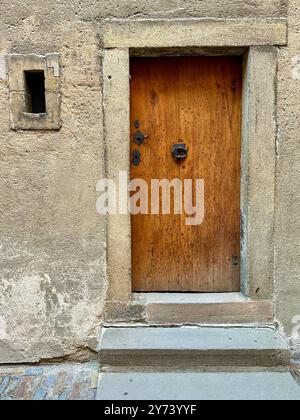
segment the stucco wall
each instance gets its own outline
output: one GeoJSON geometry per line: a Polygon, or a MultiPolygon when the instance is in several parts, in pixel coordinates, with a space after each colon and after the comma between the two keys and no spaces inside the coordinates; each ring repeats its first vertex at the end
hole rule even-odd
{"type": "Polygon", "coordinates": [[[0,187],[0,228],[1,232],[0,247],[1,251],[0,268],[0,316],[5,327],[0,345],[0,362],[11,362],[32,361],[78,353],[80,357],[89,357],[87,346],[96,347],[94,338],[98,335],[106,283],[105,228],[95,210],[97,181],[103,175],[102,92],[100,81],[100,51],[95,29],[92,23],[82,22],[74,16],[71,23],[72,7],[67,4],[62,9],[58,2],[50,7],[48,2],[20,6],[20,2],[16,1],[13,8],[10,2],[0,2],[1,25],[6,27],[1,32],[1,55],[9,52],[30,53],[58,52],[61,56],[62,129],[58,132],[14,132],[9,130],[9,115],[8,88],[2,61],[2,80],[0,84],[0,140],[1,144],[0,187]]]}
{"type": "MultiPolygon", "coordinates": [[[[2,0],[0,6],[0,200],[1,207],[0,218],[0,363],[27,362],[66,356],[88,358],[92,356],[90,349],[94,349],[100,326],[106,287],[106,245],[105,222],[96,212],[96,183],[105,172],[103,129],[101,71],[102,41],[98,36],[101,19],[109,17],[126,18],[187,18],[191,17],[238,18],[285,17],[287,12],[286,0],[223,0],[213,1],[209,0],[109,1],[90,0],[36,1],[2,0]],[[59,52],[61,61],[62,129],[58,132],[14,132],[9,129],[8,83],[6,69],[6,55],[10,53],[34,53],[43,54],[59,52]]],[[[278,118],[278,150],[276,196],[277,217],[276,222],[276,317],[287,333],[291,334],[292,318],[300,312],[299,249],[299,203],[299,142],[300,82],[293,71],[293,57],[300,53],[300,7],[297,0],[291,0],[289,8],[289,46],[279,49],[278,118]]]]}
{"type": "Polygon", "coordinates": [[[299,0],[290,0],[288,17],[289,23],[289,29],[288,48],[279,48],[278,83],[278,131],[276,185],[275,259],[276,317],[289,336],[293,331],[298,338],[294,337],[293,344],[300,357],[300,330],[297,326],[300,322],[300,117],[300,5],[299,0]]]}

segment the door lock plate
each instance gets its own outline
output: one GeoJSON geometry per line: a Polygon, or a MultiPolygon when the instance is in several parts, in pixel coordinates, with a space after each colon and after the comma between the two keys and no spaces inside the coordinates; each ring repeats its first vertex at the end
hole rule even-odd
{"type": "Polygon", "coordinates": [[[139,165],[141,161],[141,154],[139,150],[134,150],[132,153],[132,164],[135,166],[139,166],[139,165]]]}

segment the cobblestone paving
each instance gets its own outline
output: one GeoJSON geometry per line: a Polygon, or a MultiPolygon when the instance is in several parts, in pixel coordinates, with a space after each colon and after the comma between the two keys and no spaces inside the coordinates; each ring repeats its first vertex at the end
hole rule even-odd
{"type": "MultiPolygon", "coordinates": [[[[76,364],[67,364],[44,366],[36,366],[30,367],[26,366],[14,367],[0,367],[0,401],[9,400],[95,400],[97,391],[99,368],[99,364],[95,362],[94,363],[76,364]]],[[[294,377],[300,385],[300,365],[292,365],[291,370],[294,377]]]]}
{"type": "Polygon", "coordinates": [[[300,364],[296,364],[298,365],[293,365],[292,368],[292,373],[297,382],[298,382],[298,383],[300,387],[300,364]]]}
{"type": "Polygon", "coordinates": [[[9,367],[0,369],[0,400],[91,400],[95,400],[96,396],[99,367],[98,363],[89,363],[85,364],[68,364],[56,366],[30,367],[9,367]]]}

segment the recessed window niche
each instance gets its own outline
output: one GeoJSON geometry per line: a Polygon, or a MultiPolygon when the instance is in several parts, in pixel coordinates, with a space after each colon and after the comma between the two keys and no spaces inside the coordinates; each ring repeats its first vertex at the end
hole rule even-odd
{"type": "Polygon", "coordinates": [[[49,54],[44,56],[36,55],[9,55],[8,59],[10,102],[11,129],[16,130],[59,130],[61,126],[60,115],[60,79],[59,54],[49,54]]]}
{"type": "Polygon", "coordinates": [[[45,75],[44,71],[24,71],[25,83],[25,92],[26,96],[25,101],[26,112],[36,114],[42,114],[46,113],[46,108],[45,85],[45,75]]]}

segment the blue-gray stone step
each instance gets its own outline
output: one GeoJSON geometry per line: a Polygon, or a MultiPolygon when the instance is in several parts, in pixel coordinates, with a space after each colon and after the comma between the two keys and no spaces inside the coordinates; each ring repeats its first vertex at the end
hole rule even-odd
{"type": "Polygon", "coordinates": [[[290,373],[272,372],[218,372],[216,373],[106,373],[100,375],[97,397],[98,400],[156,400],[160,401],[173,400],[293,400],[300,400],[300,389],[290,373]]]}
{"type": "Polygon", "coordinates": [[[130,367],[139,368],[148,367],[186,369],[201,367],[231,366],[244,367],[252,366],[267,367],[288,366],[290,359],[290,352],[287,344],[277,331],[271,328],[207,327],[157,328],[147,327],[133,327],[131,328],[104,328],[100,342],[100,361],[103,369],[114,369],[120,367],[130,367]]]}

